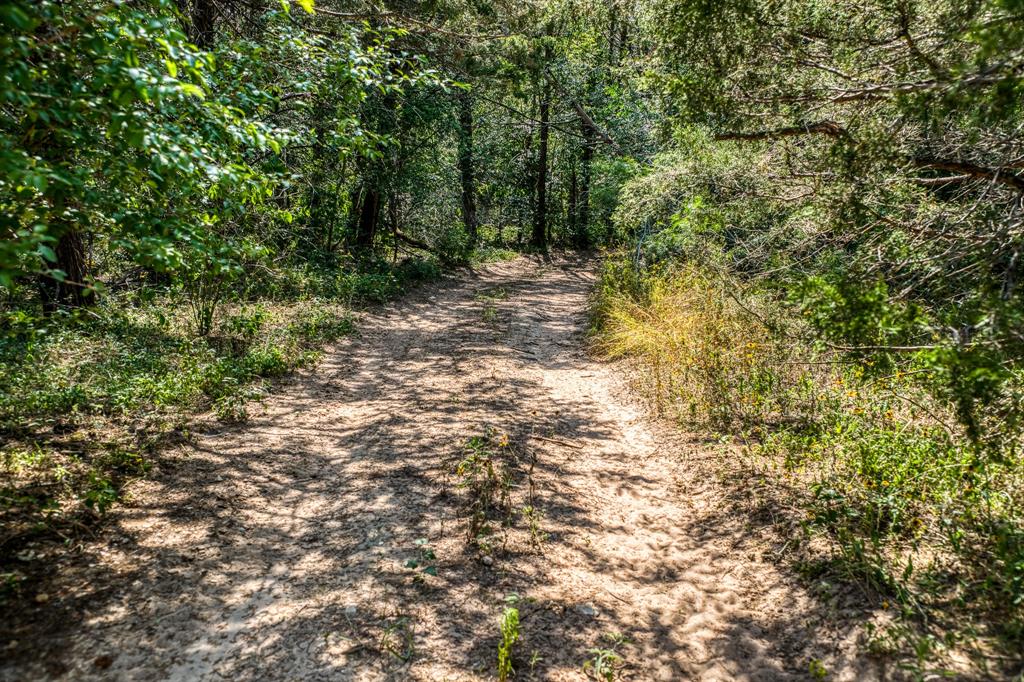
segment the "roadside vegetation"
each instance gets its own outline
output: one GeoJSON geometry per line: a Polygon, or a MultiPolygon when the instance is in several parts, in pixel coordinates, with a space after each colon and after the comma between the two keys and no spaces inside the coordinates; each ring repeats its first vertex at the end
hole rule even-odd
{"type": "MultiPolygon", "coordinates": [[[[415,284],[438,276],[438,266],[424,260],[368,271],[339,272],[337,281],[312,283],[317,294],[305,289],[293,300],[284,297],[243,299],[221,305],[208,333],[196,335],[195,311],[166,292],[110,294],[89,309],[34,317],[31,309],[18,308],[6,314],[7,330],[0,342],[0,425],[6,437],[0,469],[0,519],[4,532],[0,540],[9,555],[21,553],[34,539],[55,535],[69,537],[90,526],[121,497],[125,484],[149,471],[160,448],[189,439],[193,415],[202,411],[227,424],[246,420],[250,403],[264,398],[273,380],[316,361],[324,345],[355,332],[355,310],[364,304],[387,301],[415,284]]],[[[7,588],[15,587],[20,575],[15,568],[5,574],[7,588]]]]}
{"type": "Polygon", "coordinates": [[[1024,346],[1021,342],[1019,124],[1020,25],[1008,3],[839,3],[731,3],[660,3],[662,84],[688,112],[677,116],[676,143],[624,187],[616,215],[616,229],[632,246],[607,260],[595,300],[595,347],[606,356],[634,358],[638,383],[656,411],[688,430],[730,442],[725,468],[754,474],[742,483],[764,493],[787,555],[810,581],[858,586],[879,611],[865,644],[876,654],[894,655],[918,675],[964,668],[957,652],[969,651],[971,674],[1011,674],[1024,637],[1024,466],[1021,457],[1024,346]]]}
{"type": "Polygon", "coordinates": [[[607,358],[630,357],[636,370],[635,383],[657,415],[675,422],[685,431],[704,434],[721,441],[726,476],[747,490],[751,513],[770,516],[779,536],[780,553],[813,584],[859,585],[878,614],[866,643],[875,654],[894,656],[921,674],[943,669],[943,656],[965,644],[974,653],[978,669],[1002,670],[1002,659],[1021,639],[1021,502],[1024,495],[1024,473],[1018,460],[988,457],[973,445],[951,409],[921,385],[919,365],[904,361],[880,373],[872,365],[816,343],[806,319],[765,294],[745,291],[737,281],[689,265],[638,274],[629,261],[613,260],[607,263],[596,303],[596,350],[607,358]],[[621,287],[623,273],[633,278],[633,287],[621,287]],[[999,653],[990,659],[993,641],[999,653]]]}

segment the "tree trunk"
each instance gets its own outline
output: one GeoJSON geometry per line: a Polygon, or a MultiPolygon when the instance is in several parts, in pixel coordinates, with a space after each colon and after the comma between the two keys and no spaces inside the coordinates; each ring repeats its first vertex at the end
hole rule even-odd
{"type": "Polygon", "coordinates": [[[398,238],[400,218],[399,217],[399,201],[397,193],[393,191],[388,193],[387,202],[387,228],[391,235],[393,243],[393,262],[397,263],[398,253],[398,238]]]}
{"type": "Polygon", "coordinates": [[[545,82],[540,103],[540,123],[537,164],[536,203],[533,226],[531,245],[547,252],[547,185],[549,120],[551,89],[549,83],[545,82]]]}
{"type": "Polygon", "coordinates": [[[616,41],[618,30],[618,6],[615,2],[611,7],[609,19],[608,50],[608,63],[614,66],[618,66],[618,54],[616,48],[616,41]]]}
{"type": "Polygon", "coordinates": [[[581,174],[578,198],[577,222],[578,226],[576,233],[576,243],[579,248],[586,248],[590,245],[589,234],[589,204],[591,184],[591,171],[594,148],[593,132],[587,124],[581,121],[581,129],[584,141],[581,157],[581,174]]]}
{"type": "Polygon", "coordinates": [[[64,272],[64,282],[47,277],[41,280],[41,290],[45,312],[50,313],[61,307],[82,307],[89,302],[91,292],[84,284],[88,274],[85,242],[80,231],[72,228],[64,232],[58,241],[55,249],[56,259],[55,268],[64,272]]]}
{"type": "Polygon", "coordinates": [[[373,245],[379,220],[380,210],[380,193],[376,189],[368,188],[364,191],[357,225],[354,246],[359,249],[370,249],[373,245]]]}
{"type": "Polygon", "coordinates": [[[216,11],[215,0],[193,0],[189,34],[189,39],[198,47],[207,51],[213,47],[215,38],[215,21],[216,11]]]}
{"type": "MultiPolygon", "coordinates": [[[[522,211],[522,205],[518,213],[519,225],[517,231],[516,244],[520,249],[526,241],[526,231],[528,220],[532,220],[532,212],[534,208],[536,196],[536,160],[533,148],[534,140],[534,134],[531,127],[527,132],[524,147],[524,170],[523,183],[526,188],[527,198],[526,211],[522,211]],[[524,213],[530,212],[529,219],[524,213]]],[[[535,112],[531,107],[531,118],[535,112]]]]}
{"type": "Polygon", "coordinates": [[[461,92],[458,96],[459,118],[459,165],[462,189],[462,209],[464,226],[470,241],[471,249],[476,246],[478,239],[478,233],[473,152],[473,101],[469,92],[461,92]]]}
{"type": "Polygon", "coordinates": [[[578,185],[577,166],[575,157],[570,159],[570,170],[569,193],[567,205],[567,223],[570,235],[576,236],[578,227],[577,219],[578,201],[578,185]]]}

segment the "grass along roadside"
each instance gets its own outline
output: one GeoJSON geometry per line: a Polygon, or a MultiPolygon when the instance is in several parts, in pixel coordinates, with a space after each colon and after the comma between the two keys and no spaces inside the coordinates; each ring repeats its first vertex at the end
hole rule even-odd
{"type": "Polygon", "coordinates": [[[197,336],[191,307],[170,296],[107,296],[94,308],[42,318],[38,312],[10,304],[0,311],[0,528],[0,597],[18,590],[37,542],[57,539],[69,544],[80,532],[88,529],[123,495],[127,482],[146,474],[161,447],[188,439],[191,415],[210,410],[220,421],[244,421],[248,404],[265,396],[273,379],[316,361],[323,346],[355,330],[353,307],[393,299],[419,282],[435,278],[441,272],[432,263],[412,263],[393,269],[376,268],[369,272],[341,272],[329,283],[291,274],[292,290],[264,285],[278,300],[266,298],[221,304],[211,334],[197,336]]]}
{"type": "Polygon", "coordinates": [[[1017,457],[993,458],[972,447],[952,417],[917,384],[920,368],[902,365],[881,375],[865,362],[817,348],[807,341],[802,320],[767,296],[739,296],[739,283],[690,265],[650,273],[636,270],[628,261],[608,261],[594,300],[594,345],[603,356],[632,358],[638,387],[656,412],[689,430],[710,433],[732,446],[723,448],[724,468],[743,472],[738,479],[762,481],[762,504],[771,504],[778,528],[787,536],[787,554],[811,583],[858,585],[874,614],[865,643],[874,653],[892,655],[915,674],[967,665],[977,671],[1005,671],[1024,637],[1024,522],[1024,467],[1017,457]],[[965,651],[973,660],[956,664],[951,657],[965,651]]]}

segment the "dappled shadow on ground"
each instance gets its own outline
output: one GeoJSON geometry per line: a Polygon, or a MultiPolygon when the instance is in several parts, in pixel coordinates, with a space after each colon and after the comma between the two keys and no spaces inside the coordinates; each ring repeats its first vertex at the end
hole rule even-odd
{"type": "Polygon", "coordinates": [[[500,611],[514,600],[523,619],[515,663],[522,679],[577,679],[594,649],[612,646],[608,633],[626,636],[617,649],[635,679],[780,679],[805,676],[809,657],[836,660],[841,632],[823,638],[830,614],[756,558],[736,560],[757,548],[758,527],[718,502],[720,490],[702,479],[696,461],[667,457],[634,416],[612,408],[608,370],[587,360],[582,350],[586,299],[593,282],[587,262],[561,261],[547,265],[519,262],[491,267],[475,279],[433,286],[365,321],[361,338],[330,354],[317,370],[298,376],[245,425],[209,427],[194,446],[166,459],[157,475],[136,491],[137,502],[115,512],[105,532],[38,589],[45,603],[28,594],[9,623],[2,679],[41,677],[151,679],[470,679],[493,672],[500,611]],[[452,473],[468,436],[506,432],[522,460],[513,473],[511,528],[496,522],[490,549],[466,541],[466,491],[452,473]],[[522,510],[528,503],[542,512],[540,537],[529,532],[522,510]]]}

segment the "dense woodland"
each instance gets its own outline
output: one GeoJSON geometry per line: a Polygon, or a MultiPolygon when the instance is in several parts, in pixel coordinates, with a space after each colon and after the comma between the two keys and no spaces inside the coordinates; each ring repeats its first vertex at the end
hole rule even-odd
{"type": "Polygon", "coordinates": [[[873,653],[908,657],[920,672],[950,647],[967,646],[979,671],[1003,664],[1024,643],[1024,367],[1024,227],[1024,3],[1019,0],[395,0],[2,0],[0,4],[0,502],[2,590],[16,595],[25,572],[13,557],[30,541],[94,524],[169,441],[182,438],[191,414],[212,409],[223,421],[245,420],[247,403],[269,390],[265,380],[313,362],[324,344],[352,331],[351,308],[388,300],[441,273],[527,252],[601,251],[604,264],[593,307],[593,348],[604,357],[629,357],[653,411],[734,445],[735,465],[756,471],[794,513],[778,523],[794,541],[783,552],[807,579],[854,583],[894,612],[893,625],[868,639],[873,653]]]}

